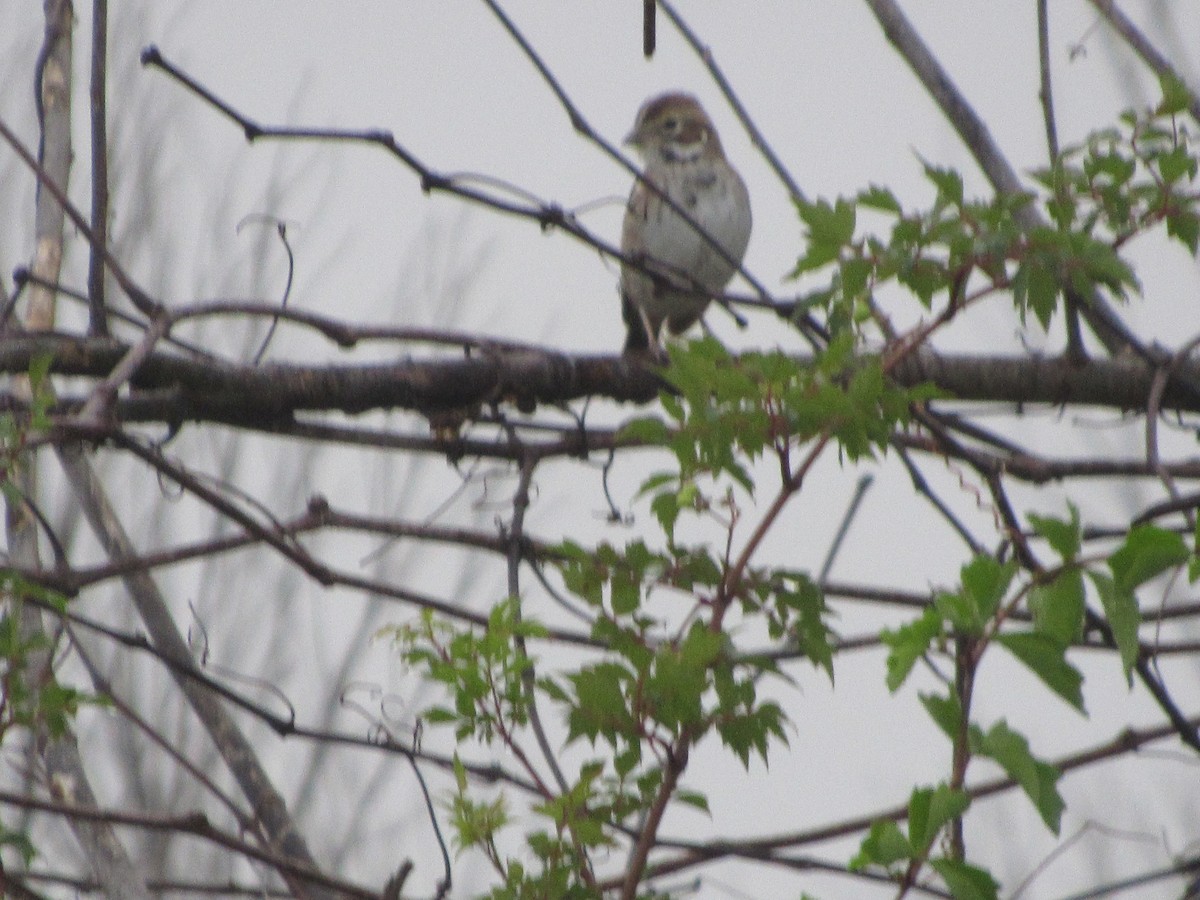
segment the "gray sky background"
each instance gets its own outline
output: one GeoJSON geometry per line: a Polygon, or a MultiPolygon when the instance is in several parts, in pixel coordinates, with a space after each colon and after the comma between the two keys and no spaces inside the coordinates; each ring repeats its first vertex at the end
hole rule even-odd
{"type": "MultiPolygon", "coordinates": [[[[290,3],[242,2],[112,4],[111,99],[119,187],[113,214],[117,234],[152,233],[127,245],[130,268],[171,302],[222,296],[276,299],[284,273],[282,253],[264,236],[235,230],[245,216],[262,212],[288,220],[298,260],[292,305],[357,321],[433,326],[513,337],[583,353],[616,352],[623,341],[613,266],[571,238],[422,192],[413,174],[376,148],[306,144],[247,146],[239,131],[160,74],[137,67],[137,53],[150,42],[218,95],[261,123],[386,129],[433,169],[495,176],[571,210],[610,200],[581,215],[588,226],[615,242],[630,176],[573,133],[562,108],[483,3],[290,3]],[[151,195],[131,147],[157,146],[160,170],[151,195]]],[[[679,4],[780,156],[810,197],[846,196],[871,183],[886,184],[913,207],[933,199],[920,158],[963,170],[970,194],[990,193],[966,153],[862,4],[829,0],[693,2],[679,4]]],[[[935,683],[917,676],[897,700],[885,695],[881,653],[848,654],[838,666],[836,690],[810,669],[797,669],[799,689],[782,692],[797,726],[790,747],[746,773],[707,750],[693,755],[689,781],[710,792],[714,818],[673,813],[665,832],[692,837],[797,829],[902,802],[914,781],[932,782],[948,769],[948,748],[914,700],[935,683]]],[[[618,143],[645,97],[671,87],[695,92],[715,119],[728,155],[748,182],[756,219],[746,265],[769,288],[794,293],[786,277],[801,249],[801,226],[779,183],[751,145],[698,60],[662,16],[655,59],[641,58],[639,3],[525,1],[505,6],[592,125],[618,143]]],[[[1124,834],[1094,832],[1050,865],[1025,897],[1047,897],[1161,863],[1200,839],[1195,760],[1170,753],[1150,753],[1063,779],[1066,836],[1094,821],[1124,834]]],[[[773,557],[817,570],[860,473],[878,475],[834,577],[921,589],[956,581],[964,550],[914,495],[898,464],[841,469],[832,456],[821,465],[767,550],[773,557]]],[[[912,0],[905,9],[1021,173],[1045,163],[1046,151],[1038,93],[1035,4],[996,0],[912,0]]],[[[1109,739],[1126,724],[1155,724],[1162,718],[1139,691],[1127,692],[1113,659],[1087,660],[1088,721],[999,659],[985,667],[977,714],[984,724],[1006,715],[1044,758],[1109,739]]],[[[1051,51],[1060,140],[1075,144],[1122,109],[1152,103],[1158,91],[1083,2],[1052,0],[1051,51]]],[[[295,631],[278,645],[301,716],[315,716],[325,693],[305,694],[305,676],[333,671],[347,653],[358,657],[350,676],[401,693],[413,685],[382,645],[346,645],[356,635],[338,610],[362,599],[297,583],[289,620],[295,631]]],[[[364,453],[363,467],[318,465],[304,492],[324,492],[349,507],[490,524],[512,484],[498,476],[494,508],[476,487],[439,512],[458,478],[435,460],[416,474],[364,453]]],[[[1200,330],[1200,270],[1178,247],[1145,240],[1128,251],[1145,280],[1146,300],[1124,311],[1142,337],[1176,345],[1200,330]]],[[[543,474],[529,521],[535,535],[622,542],[636,531],[605,524],[599,471],[561,462],[543,474]]],[[[1012,889],[1054,845],[1026,799],[1014,794],[980,803],[970,819],[971,849],[1012,889]]],[[[377,881],[407,853],[419,856],[417,880],[428,886],[437,873],[427,826],[406,811],[413,787],[395,768],[378,829],[347,854],[344,875],[377,881]]],[[[698,894],[704,897],[863,897],[861,885],[730,863],[716,867],[698,894]]],[[[1058,351],[1062,334],[1023,330],[1002,297],[938,341],[943,348],[1058,351]]],[[[1052,409],[1015,422],[1046,453],[1121,446],[1136,454],[1141,425],[1087,412],[1070,414],[1096,426],[1067,437],[1052,409]]],[[[1196,84],[1200,2],[1123,2],[1196,84]]],[[[39,4],[0,0],[0,51],[10,72],[29,73],[40,35],[39,4]]],[[[346,826],[338,792],[362,780],[358,771],[339,771],[307,807],[313,847],[346,826]]],[[[788,330],[759,314],[743,332],[718,311],[707,318],[719,336],[733,346],[803,346],[788,330]]],[[[996,537],[953,467],[926,466],[929,476],[988,541],[996,537]]],[[[1102,489],[1069,491],[1091,521],[1115,520],[1146,497],[1102,489]]],[[[613,494],[646,522],[650,513],[631,498],[654,461],[643,456],[616,467],[613,494]]],[[[0,113],[35,142],[31,96],[24,82],[0,89],[0,113]]],[[[33,219],[30,180],[0,151],[3,202],[20,202],[22,229],[33,219]]],[[[271,442],[259,441],[238,466],[239,479],[252,487],[278,473],[271,442]]],[[[186,566],[173,576],[179,592],[215,616],[225,603],[186,566]]],[[[271,349],[275,359],[338,355],[306,335],[284,331],[271,349]]],[[[463,600],[483,608],[503,590],[499,566],[464,581],[463,600]]],[[[427,556],[414,584],[446,597],[449,558],[427,556]]],[[[1192,662],[1163,666],[1169,683],[1195,710],[1197,669],[1192,662]]],[[[853,607],[839,621],[848,635],[903,617],[853,607]]],[[[0,272],[27,260],[28,234],[0,235],[0,272]]],[[[282,784],[308,749],[272,742],[282,784]]],[[[89,8],[79,4],[77,77],[85,78],[89,8]]],[[[66,279],[85,284],[84,243],[76,238],[66,279]]],[[[86,208],[86,166],[78,165],[71,194],[86,208]]],[[[638,410],[602,407],[592,421],[616,421],[638,410]]],[[[86,117],[78,110],[77,160],[86,159],[86,117]]],[[[354,560],[373,547],[329,542],[354,560]]],[[[834,860],[849,857],[851,843],[819,848],[834,860]]],[[[914,321],[909,303],[896,297],[897,320],[914,321]]],[[[1054,490],[1035,500],[1061,514],[1054,490]]],[[[1186,436],[1168,437],[1177,452],[1189,447],[1186,436]]],[[[215,466],[224,446],[214,440],[208,450],[215,466]]]]}

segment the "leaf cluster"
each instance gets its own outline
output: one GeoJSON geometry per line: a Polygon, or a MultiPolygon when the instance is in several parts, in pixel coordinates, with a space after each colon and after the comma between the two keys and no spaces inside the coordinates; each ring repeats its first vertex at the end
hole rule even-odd
{"type": "MultiPolygon", "coordinates": [[[[986,649],[998,645],[1080,714],[1086,714],[1082,692],[1083,676],[1067,655],[1083,638],[1090,622],[1087,586],[1090,582],[1127,678],[1139,658],[1138,630],[1141,620],[1136,590],[1165,571],[1188,563],[1193,574],[1200,574],[1196,561],[1200,535],[1189,549],[1180,535],[1151,525],[1134,526],[1116,548],[1101,558],[1082,557],[1082,531],[1077,510],[1072,506],[1065,518],[1029,514],[1030,530],[1059,557],[1059,564],[1047,571],[1022,574],[1015,563],[979,554],[962,567],[957,589],[938,592],[929,606],[912,622],[881,634],[887,648],[887,685],[895,692],[907,681],[917,663],[946,656],[960,672],[977,673],[986,649]],[[1013,625],[1013,613],[1023,606],[1031,613],[1030,625],[1013,625]]],[[[940,693],[922,693],[919,698],[930,717],[963,759],[986,758],[998,764],[1026,794],[1048,828],[1058,834],[1065,803],[1056,786],[1062,772],[1033,755],[1027,738],[1002,719],[985,728],[971,720],[959,683],[940,693]]],[[[893,822],[876,823],[852,864],[860,867],[872,864],[886,867],[924,861],[938,835],[923,830],[932,821],[943,831],[970,806],[960,784],[939,786],[930,797],[922,790],[914,791],[911,804],[931,804],[939,815],[923,817],[921,830],[904,835],[893,822]]],[[[929,861],[957,896],[996,897],[996,887],[987,875],[956,858],[929,861]],[[955,885],[958,878],[968,879],[959,890],[955,885]]]]}
{"type": "Polygon", "coordinates": [[[1151,111],[1123,113],[1118,127],[1094,134],[1083,144],[1065,149],[1050,167],[1032,173],[1037,190],[978,201],[966,198],[962,173],[925,162],[923,171],[935,194],[929,209],[907,212],[890,189],[874,185],[849,198],[797,202],[809,244],[791,274],[828,273],[826,284],[806,292],[797,306],[797,316],[817,308],[825,313],[834,332],[860,332],[866,322],[883,317],[876,297],[886,285],[896,285],[928,312],[938,303],[940,315],[951,316],[964,305],[998,293],[1008,294],[1022,319],[1031,311],[1043,329],[1049,326],[1064,296],[1084,302],[1098,290],[1121,301],[1141,290],[1132,268],[1119,252],[1129,241],[1160,226],[1194,256],[1200,244],[1200,194],[1195,187],[1199,162],[1192,137],[1178,116],[1187,105],[1187,89],[1168,78],[1163,80],[1163,101],[1151,111]],[[891,225],[885,232],[860,234],[862,221],[868,215],[891,225]],[[1048,224],[1039,224],[1033,208],[1040,208],[1048,224]]]}

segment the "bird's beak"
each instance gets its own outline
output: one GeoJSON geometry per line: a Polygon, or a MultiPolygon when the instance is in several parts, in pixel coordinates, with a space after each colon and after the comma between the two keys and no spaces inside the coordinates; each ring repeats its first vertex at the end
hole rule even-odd
{"type": "Polygon", "coordinates": [[[623,144],[637,148],[640,148],[642,144],[642,138],[637,128],[636,127],[627,134],[623,140],[623,144]]]}

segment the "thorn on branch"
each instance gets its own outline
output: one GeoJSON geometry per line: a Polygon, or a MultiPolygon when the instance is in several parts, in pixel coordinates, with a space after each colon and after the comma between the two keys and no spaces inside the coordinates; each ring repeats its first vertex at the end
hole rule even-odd
{"type": "Polygon", "coordinates": [[[449,179],[441,175],[431,172],[426,172],[421,174],[420,179],[421,189],[423,193],[428,194],[435,190],[446,189],[452,185],[449,179]]]}
{"type": "Polygon", "coordinates": [[[555,227],[563,227],[567,222],[567,215],[564,209],[558,204],[551,204],[543,207],[538,216],[538,221],[543,232],[546,232],[555,227]]]}
{"type": "Polygon", "coordinates": [[[140,56],[140,61],[143,66],[156,66],[163,67],[164,61],[156,45],[151,44],[144,48],[140,56]]]}
{"type": "Polygon", "coordinates": [[[371,141],[382,144],[390,149],[396,149],[398,146],[395,139],[394,132],[384,129],[373,129],[367,131],[364,136],[365,140],[371,141]]]}
{"type": "Polygon", "coordinates": [[[586,137],[591,137],[593,133],[592,129],[583,116],[573,109],[569,109],[568,112],[572,128],[577,132],[586,137]]]}
{"type": "Polygon", "coordinates": [[[403,886],[412,870],[414,865],[411,860],[405,860],[397,871],[387,882],[382,893],[382,900],[399,900],[403,886]]]}

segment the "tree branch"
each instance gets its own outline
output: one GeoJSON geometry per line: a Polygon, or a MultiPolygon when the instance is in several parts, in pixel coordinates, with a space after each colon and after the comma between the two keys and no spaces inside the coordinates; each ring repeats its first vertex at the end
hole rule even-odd
{"type": "MultiPolygon", "coordinates": [[[[459,414],[458,423],[474,416],[481,406],[507,402],[526,412],[537,406],[599,396],[623,402],[646,403],[665,385],[657,372],[617,356],[575,356],[547,350],[499,351],[476,357],[355,364],[304,365],[283,363],[259,366],[194,361],[160,349],[148,354],[130,383],[135,390],[112,405],[117,422],[215,421],[250,427],[289,421],[302,411],[359,414],[375,410],[406,409],[430,416],[459,414]]],[[[1057,358],[945,354],[923,349],[899,363],[891,373],[896,383],[907,388],[929,382],[955,400],[998,403],[1091,406],[1124,411],[1146,409],[1157,369],[1138,358],[1124,357],[1075,363],[1057,358]]],[[[28,371],[36,358],[51,355],[53,374],[105,378],[130,351],[129,345],[115,340],[54,335],[12,337],[0,344],[0,373],[17,374],[28,371]]],[[[1200,413],[1200,399],[1173,377],[1163,393],[1162,409],[1200,413]]],[[[1200,361],[1188,360],[1175,370],[1187,379],[1200,379],[1200,361]]],[[[74,405],[56,407],[56,414],[70,417],[74,405]]],[[[809,356],[796,356],[797,365],[808,364],[809,356]]]]}
{"type": "MultiPolygon", "coordinates": [[[[1089,0],[1105,20],[1121,37],[1159,78],[1170,76],[1181,83],[1185,83],[1182,77],[1165,56],[1158,51],[1127,16],[1118,8],[1114,0],[1089,0]]],[[[1189,91],[1189,112],[1195,121],[1200,122],[1200,95],[1195,91],[1189,91]]]]}
{"type": "MultiPolygon", "coordinates": [[[[997,192],[1011,195],[1023,192],[1025,187],[993,138],[989,129],[955,85],[947,72],[893,0],[865,0],[887,36],[958,133],[997,192]]],[[[1093,290],[1079,309],[1110,354],[1131,348],[1147,359],[1155,359],[1153,352],[1144,347],[1098,292],[1093,290]]],[[[1024,228],[1042,227],[1048,224],[1032,204],[1026,204],[1017,214],[1024,228]]]]}

